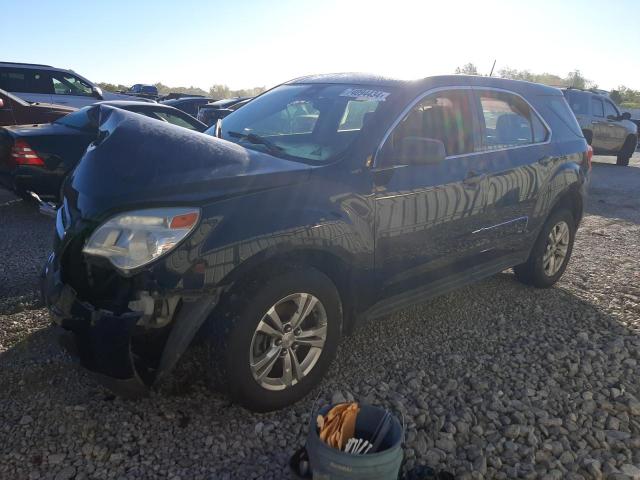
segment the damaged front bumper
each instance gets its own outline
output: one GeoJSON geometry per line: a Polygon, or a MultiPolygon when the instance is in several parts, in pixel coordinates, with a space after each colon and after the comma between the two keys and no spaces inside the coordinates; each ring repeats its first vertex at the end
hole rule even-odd
{"type": "Polygon", "coordinates": [[[118,395],[130,398],[142,396],[148,393],[150,387],[162,380],[173,368],[217,303],[217,295],[203,295],[186,298],[173,318],[168,335],[163,343],[159,357],[153,361],[153,368],[148,368],[144,359],[133,348],[132,340],[135,337],[144,343],[147,330],[142,323],[144,312],[130,311],[119,315],[110,311],[96,308],[91,303],[81,300],[73,288],[62,281],[59,263],[52,253],[43,271],[41,282],[42,296],[55,323],[75,334],[76,346],[70,353],[76,353],[84,367],[96,374],[97,380],[118,395]]]}

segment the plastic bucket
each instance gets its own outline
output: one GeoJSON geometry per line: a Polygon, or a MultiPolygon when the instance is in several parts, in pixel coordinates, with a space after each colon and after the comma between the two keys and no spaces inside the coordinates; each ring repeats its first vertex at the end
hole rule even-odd
{"type": "MultiPolygon", "coordinates": [[[[306,444],[310,465],[314,480],[352,480],[356,479],[371,480],[397,480],[403,458],[402,444],[403,440],[403,429],[395,416],[391,414],[391,425],[381,444],[379,452],[359,455],[346,453],[328,446],[319,437],[316,419],[318,414],[326,415],[333,406],[324,406],[312,417],[306,444]]],[[[373,435],[377,426],[386,413],[385,409],[368,405],[360,405],[360,410],[356,420],[355,437],[369,440],[373,435]]]]}

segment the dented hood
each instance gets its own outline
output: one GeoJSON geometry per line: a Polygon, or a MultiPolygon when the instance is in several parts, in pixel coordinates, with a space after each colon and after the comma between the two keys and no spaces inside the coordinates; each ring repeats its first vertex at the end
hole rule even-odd
{"type": "Polygon", "coordinates": [[[312,166],[278,158],[268,154],[244,148],[234,143],[108,106],[101,106],[94,119],[98,126],[98,139],[89,146],[65,188],[65,196],[68,206],[86,218],[100,216],[103,212],[133,208],[148,205],[201,204],[221,198],[250,193],[257,190],[280,187],[305,180],[309,176],[312,166]]]}

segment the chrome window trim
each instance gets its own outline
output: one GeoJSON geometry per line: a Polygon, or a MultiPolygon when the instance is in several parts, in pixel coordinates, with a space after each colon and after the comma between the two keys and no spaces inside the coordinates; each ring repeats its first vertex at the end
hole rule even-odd
{"type": "Polygon", "coordinates": [[[425,91],[408,104],[387,130],[384,135],[375,152],[373,164],[371,168],[377,167],[377,162],[379,153],[390,135],[397,126],[408,114],[416,105],[429,95],[443,91],[464,90],[479,91],[483,90],[500,92],[510,94],[518,97],[528,105],[532,112],[536,115],[548,132],[547,140],[523,145],[519,145],[490,150],[485,150],[455,155],[446,156],[445,160],[465,157],[503,151],[530,147],[549,144],[553,136],[552,130],[542,115],[520,94],[511,90],[497,87],[471,86],[446,86],[444,87],[438,87],[425,91]]]}

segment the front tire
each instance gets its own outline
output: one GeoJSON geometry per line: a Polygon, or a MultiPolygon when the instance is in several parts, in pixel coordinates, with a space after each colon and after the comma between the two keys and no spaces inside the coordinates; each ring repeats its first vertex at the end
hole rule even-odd
{"type": "Polygon", "coordinates": [[[309,267],[290,270],[269,278],[249,282],[232,293],[211,320],[212,330],[209,346],[210,369],[215,385],[228,393],[232,400],[254,411],[262,412],[280,409],[301,399],[320,381],[335,356],[341,333],[342,311],[338,292],[329,278],[317,270],[309,267]]]}
{"type": "Polygon", "coordinates": [[[574,244],[576,228],[573,216],[569,210],[562,209],[552,213],[546,221],[526,262],[513,268],[518,280],[525,284],[532,285],[538,288],[547,288],[552,286],[560,279],[566,268],[570,258],[574,244]]]}

